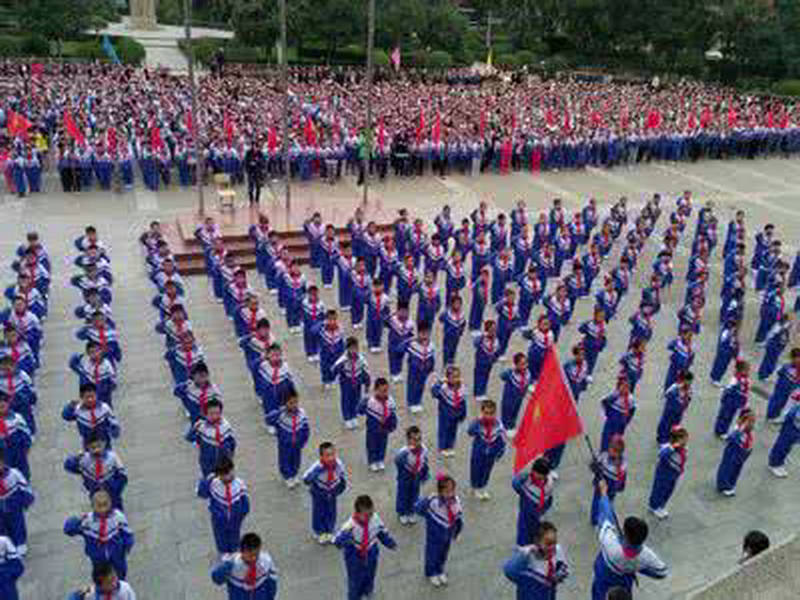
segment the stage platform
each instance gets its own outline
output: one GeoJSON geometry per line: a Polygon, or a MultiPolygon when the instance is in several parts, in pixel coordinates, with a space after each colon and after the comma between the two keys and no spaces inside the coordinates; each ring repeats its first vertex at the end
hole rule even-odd
{"type": "MultiPolygon", "coordinates": [[[[269,216],[271,228],[276,231],[293,258],[301,264],[308,264],[310,256],[309,247],[303,231],[303,223],[316,212],[320,213],[324,224],[333,223],[336,227],[340,246],[350,246],[350,238],[346,225],[360,203],[355,199],[349,202],[339,198],[328,202],[305,198],[294,201],[298,209],[287,211],[283,205],[270,200],[266,202],[262,200],[260,207],[253,207],[238,205],[234,211],[206,210],[204,217],[195,212],[178,215],[174,223],[165,223],[162,228],[176,259],[179,272],[183,275],[193,275],[206,273],[202,245],[194,238],[194,231],[206,216],[212,217],[221,230],[226,249],[237,258],[238,264],[247,269],[255,269],[255,247],[249,236],[250,226],[258,222],[260,213],[269,216]]],[[[378,230],[382,232],[391,231],[396,215],[383,210],[378,201],[364,209],[365,222],[374,221],[378,224],[378,230]]]]}

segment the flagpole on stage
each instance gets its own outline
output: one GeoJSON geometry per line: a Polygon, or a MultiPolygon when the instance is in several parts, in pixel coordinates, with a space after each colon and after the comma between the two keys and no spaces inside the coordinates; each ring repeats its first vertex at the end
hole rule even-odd
{"type": "Polygon", "coordinates": [[[287,15],[286,0],[279,0],[280,20],[280,42],[281,84],[283,97],[282,114],[282,156],[284,171],[285,193],[285,209],[288,217],[290,206],[291,195],[290,190],[290,166],[288,141],[289,131],[288,78],[287,31],[287,15]]]}
{"type": "Polygon", "coordinates": [[[196,173],[198,200],[198,212],[201,217],[205,214],[205,205],[203,189],[203,156],[200,150],[198,140],[198,126],[200,121],[197,109],[197,98],[195,77],[194,70],[194,50],[191,41],[191,4],[189,0],[183,0],[185,34],[188,51],[188,75],[190,83],[191,99],[191,133],[196,162],[196,173]]]}
{"type": "Polygon", "coordinates": [[[368,15],[367,61],[366,112],[366,125],[368,135],[366,141],[366,155],[364,169],[363,207],[366,207],[368,200],[369,180],[370,182],[369,166],[374,144],[374,136],[375,134],[372,122],[372,95],[373,73],[373,55],[375,24],[375,0],[369,0],[368,15]]]}

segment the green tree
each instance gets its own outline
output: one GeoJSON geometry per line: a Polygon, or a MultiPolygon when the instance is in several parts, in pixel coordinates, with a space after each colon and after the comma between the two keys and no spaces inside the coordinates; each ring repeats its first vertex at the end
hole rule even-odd
{"type": "Polygon", "coordinates": [[[105,0],[27,0],[23,5],[20,15],[20,25],[21,29],[41,36],[48,40],[65,39],[73,38],[88,29],[102,27],[114,12],[109,10],[110,3],[105,0]]]}
{"type": "Polygon", "coordinates": [[[233,12],[232,19],[237,41],[244,45],[264,48],[265,51],[274,45],[280,34],[280,27],[277,3],[273,0],[249,0],[238,5],[233,12]]]}

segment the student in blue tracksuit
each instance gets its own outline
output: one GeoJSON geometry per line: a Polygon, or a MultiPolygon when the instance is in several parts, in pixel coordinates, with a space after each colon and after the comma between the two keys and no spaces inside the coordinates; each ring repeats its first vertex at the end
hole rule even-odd
{"type": "Polygon", "coordinates": [[[582,342],[589,375],[592,376],[599,355],[606,346],[606,328],[605,311],[601,305],[595,305],[593,320],[587,321],[579,326],[578,331],[583,335],[582,342]]]}
{"type": "Polygon", "coordinates": [[[336,362],[345,352],[345,341],[342,329],[338,321],[338,314],[335,309],[331,309],[326,312],[324,324],[317,325],[316,332],[319,338],[319,359],[322,385],[326,388],[331,387],[337,376],[333,373],[333,366],[336,362]]]}
{"type": "Polygon", "coordinates": [[[419,498],[421,486],[429,479],[428,451],[422,442],[422,435],[418,426],[410,426],[405,431],[406,445],[397,451],[394,461],[397,470],[396,509],[400,523],[404,525],[413,525],[417,520],[413,510],[419,498]]]}
{"type": "Polygon", "coordinates": [[[750,367],[748,362],[743,360],[736,360],[734,377],[729,384],[724,388],[714,426],[714,434],[721,439],[725,438],[736,415],[748,406],[750,387],[750,367]]]}
{"type": "Polygon", "coordinates": [[[759,366],[758,377],[760,381],[765,381],[773,374],[782,353],[790,341],[791,321],[789,314],[784,314],[778,322],[776,322],[770,330],[767,337],[765,353],[759,366]]]}
{"type": "Polygon", "coordinates": [[[308,288],[308,293],[303,299],[301,304],[303,317],[303,335],[304,351],[309,362],[317,362],[319,359],[319,339],[318,330],[321,326],[325,318],[326,310],[324,303],[319,298],[319,291],[317,286],[313,285],[308,288]]]}
{"type": "Polygon", "coordinates": [[[686,447],[688,440],[688,431],[680,425],[675,425],[670,432],[669,442],[660,447],[654,478],[648,505],[649,510],[659,519],[663,520],[669,516],[666,505],[674,491],[678,481],[685,471],[687,454],[686,447]]]}
{"type": "MultiPolygon", "coordinates": [[[[287,363],[282,357],[281,345],[274,343],[268,347],[266,354],[258,363],[253,372],[254,385],[256,393],[261,400],[262,408],[265,417],[281,406],[290,391],[296,388],[293,375],[287,363]]],[[[267,422],[267,432],[273,436],[276,432],[274,427],[267,422]]]]}
{"type": "Polygon", "coordinates": [[[734,496],[737,482],[743,467],[752,452],[754,440],[753,431],[756,419],[752,410],[745,408],[739,414],[736,427],[728,434],[721,461],[717,471],[716,484],[718,492],[727,497],[734,496]]]}
{"type": "Polygon", "coordinates": [[[557,531],[554,525],[548,521],[542,521],[537,535],[532,545],[516,548],[512,557],[503,566],[504,576],[517,586],[516,600],[555,600],[557,587],[569,576],[569,570],[565,553],[557,542],[557,531]]]}
{"type": "Polygon", "coordinates": [[[342,550],[347,576],[347,600],[359,600],[372,597],[379,558],[379,543],[390,549],[395,549],[397,544],[384,525],[380,517],[374,510],[374,504],[369,495],[357,496],[354,505],[354,513],[343,525],[333,541],[334,545],[342,550]]]}
{"type": "Polygon", "coordinates": [[[351,308],[353,293],[353,280],[355,263],[351,255],[350,247],[343,247],[336,261],[336,265],[338,286],[338,297],[339,309],[343,311],[347,311],[351,308]]]}
{"type": "Polygon", "coordinates": [[[620,368],[628,378],[632,393],[636,391],[636,387],[643,374],[645,355],[646,341],[642,338],[634,338],[630,344],[628,349],[619,360],[620,368]]]}
{"type": "Polygon", "coordinates": [[[418,500],[415,506],[415,512],[426,519],[426,535],[424,557],[424,573],[434,587],[439,587],[448,583],[445,567],[450,548],[452,542],[457,539],[463,528],[463,511],[460,500],[456,495],[456,484],[454,479],[447,475],[437,476],[437,494],[418,500]]]}
{"type": "Polygon", "coordinates": [[[443,366],[445,367],[454,363],[458,347],[459,342],[466,327],[466,320],[462,310],[462,299],[456,292],[449,297],[447,310],[443,311],[439,316],[439,320],[443,326],[442,349],[443,347],[443,366]]]}
{"type": "Polygon", "coordinates": [[[84,541],[84,552],[95,567],[100,563],[110,562],[121,579],[125,579],[127,574],[127,556],[133,547],[135,541],[133,533],[124,514],[119,510],[113,508],[111,499],[107,491],[101,489],[95,492],[92,497],[92,512],[70,517],[64,523],[63,531],[68,537],[81,536],[84,541]]]}
{"type": "Polygon", "coordinates": [[[501,372],[501,379],[504,383],[501,405],[501,423],[510,438],[516,428],[517,419],[525,396],[532,380],[529,375],[527,359],[524,353],[516,353],[513,358],[513,367],[501,372]]]}
{"type": "Polygon", "coordinates": [[[197,444],[199,465],[202,475],[206,477],[213,472],[220,459],[225,456],[232,457],[236,449],[236,442],[233,428],[222,415],[222,403],[218,400],[213,399],[208,402],[206,417],[191,425],[185,436],[186,441],[197,444]]]}
{"type": "Polygon", "coordinates": [[[80,400],[74,400],[66,404],[62,411],[62,419],[68,422],[74,421],[84,444],[92,432],[97,432],[104,437],[109,444],[112,438],[117,439],[120,433],[119,423],[111,408],[106,404],[97,401],[95,384],[88,383],[81,386],[79,392],[80,400]]]}
{"type": "Polygon", "coordinates": [[[720,328],[720,333],[718,338],[717,349],[710,374],[710,378],[713,384],[718,386],[730,363],[738,356],[740,347],[739,336],[741,322],[738,318],[726,322],[724,326],[720,328]]]}
{"type": "Polygon", "coordinates": [[[476,498],[483,500],[488,500],[492,497],[486,490],[493,466],[504,454],[506,443],[506,433],[501,423],[496,416],[496,405],[494,400],[482,400],[480,407],[480,417],[472,421],[466,431],[473,439],[470,460],[470,484],[476,498]]]}
{"type": "Polygon", "coordinates": [[[776,424],[782,422],[781,416],[786,405],[790,397],[795,390],[800,389],[800,348],[793,348],[790,353],[790,361],[782,366],[778,371],[777,379],[772,392],[768,401],[766,418],[776,424]]]}
{"type": "Polygon", "coordinates": [[[384,324],[391,317],[391,312],[390,299],[384,290],[384,286],[382,280],[375,278],[372,283],[372,291],[367,300],[367,314],[366,335],[367,345],[370,351],[374,353],[380,352],[382,343],[382,339],[384,324]]]}
{"type": "Polygon", "coordinates": [[[406,348],[406,353],[408,357],[408,374],[406,382],[406,398],[408,409],[413,413],[420,413],[423,409],[422,402],[428,376],[432,373],[435,367],[435,349],[430,337],[429,324],[420,324],[418,328],[417,337],[409,342],[406,348]]]}
{"type": "Polygon", "coordinates": [[[519,309],[521,324],[522,327],[527,327],[529,323],[532,310],[534,306],[540,302],[544,292],[541,282],[536,274],[535,268],[531,265],[526,273],[522,274],[517,280],[519,287],[519,309]]]}
{"type": "Polygon", "coordinates": [[[0,531],[9,538],[19,554],[23,556],[27,555],[27,533],[25,513],[35,500],[30,484],[20,471],[6,464],[4,450],[0,446],[0,531]]]}
{"type": "Polygon", "coordinates": [[[484,323],[484,332],[479,336],[473,339],[473,344],[475,348],[474,371],[473,394],[476,400],[483,399],[486,395],[491,371],[495,363],[499,360],[502,350],[500,343],[497,337],[495,322],[487,319],[484,323]]]}
{"type": "Polygon", "coordinates": [[[597,534],[600,547],[594,565],[591,600],[610,600],[609,591],[618,586],[630,593],[637,578],[637,573],[656,579],[663,579],[670,573],[667,565],[645,543],[650,529],[645,521],[636,517],[626,517],[621,529],[613,508],[607,496],[607,483],[601,480],[597,485],[601,497],[599,504],[597,534]]]}
{"type": "Polygon", "coordinates": [[[681,424],[684,415],[692,400],[692,396],[691,387],[694,377],[692,373],[688,371],[681,371],[678,375],[676,381],[664,394],[664,405],[661,417],[657,426],[656,441],[660,446],[668,442],[670,433],[673,427],[681,424]]]}
{"type": "Polygon", "coordinates": [[[550,320],[546,314],[542,314],[538,319],[536,327],[523,332],[522,337],[530,341],[527,353],[528,368],[532,383],[535,382],[539,376],[547,349],[555,342],[555,338],[550,326],[550,320]]]}
{"type": "Polygon", "coordinates": [[[474,336],[478,335],[483,325],[483,317],[485,309],[489,302],[490,287],[489,280],[489,270],[486,268],[480,272],[480,276],[475,279],[472,284],[472,296],[469,318],[469,328],[474,336]]]}
{"type": "Polygon", "coordinates": [[[94,433],[88,437],[86,444],[86,450],[80,454],[69,456],[64,460],[64,469],[69,473],[81,475],[84,487],[91,497],[97,489],[104,489],[109,492],[114,508],[123,510],[122,494],[128,482],[127,471],[116,453],[112,450],[107,448],[107,443],[101,435],[94,433]]]}
{"type": "Polygon", "coordinates": [[[503,298],[506,287],[509,282],[513,280],[513,267],[508,249],[503,249],[493,261],[492,272],[492,281],[491,296],[492,304],[498,304],[503,298]]]}
{"type": "Polygon", "coordinates": [[[540,522],[542,518],[551,507],[553,502],[553,491],[555,479],[552,474],[549,462],[546,458],[540,457],[534,461],[530,471],[522,471],[512,479],[512,488],[520,497],[518,510],[516,542],[517,546],[526,546],[533,543],[537,536],[540,522]]]}
{"type": "Polygon", "coordinates": [[[361,329],[363,326],[364,311],[370,290],[371,283],[371,279],[367,273],[365,263],[363,258],[358,258],[353,272],[351,277],[352,281],[352,294],[350,306],[351,322],[353,329],[361,329]]]}
{"type": "Polygon", "coordinates": [[[627,465],[624,457],[625,445],[624,436],[616,435],[610,440],[608,449],[597,456],[597,461],[591,465],[595,478],[593,487],[594,491],[590,517],[590,521],[593,527],[597,526],[599,521],[601,496],[598,489],[598,485],[602,480],[607,485],[606,497],[612,504],[617,494],[623,492],[626,486],[627,472],[627,465]]]}
{"type": "Polygon", "coordinates": [[[445,379],[437,381],[431,388],[431,396],[438,401],[438,429],[437,433],[438,449],[443,457],[452,457],[455,453],[453,449],[455,444],[459,424],[467,417],[467,400],[466,387],[462,384],[460,370],[456,365],[447,367],[445,379]]]}
{"type": "Polygon", "coordinates": [[[782,286],[771,293],[766,293],[762,302],[760,310],[760,318],[755,339],[756,344],[763,344],[766,340],[770,331],[775,324],[779,322],[786,313],[785,301],[782,286]]]}
{"type": "Polygon", "coordinates": [[[244,354],[247,365],[251,375],[257,372],[258,366],[262,358],[268,354],[270,346],[275,342],[272,335],[270,321],[266,318],[260,318],[256,323],[254,330],[247,335],[239,339],[239,345],[244,354]]]}
{"type": "Polygon", "coordinates": [[[678,339],[674,340],[668,344],[667,348],[671,353],[670,362],[664,384],[663,389],[666,390],[675,382],[678,373],[683,370],[690,370],[694,359],[694,352],[691,345],[692,339],[692,330],[684,328],[680,330],[678,339]]]}
{"type": "Polygon", "coordinates": [[[396,272],[400,263],[400,256],[395,248],[393,238],[387,235],[384,238],[379,251],[379,261],[380,267],[379,276],[384,285],[384,292],[391,293],[393,283],[396,272]]]}
{"type": "Polygon", "coordinates": [[[367,463],[371,471],[376,472],[385,470],[385,457],[389,436],[397,427],[396,401],[389,395],[389,383],[384,377],[377,377],[374,383],[373,394],[362,401],[359,406],[359,413],[366,416],[366,445],[367,463]]]}
{"type": "Polygon", "coordinates": [[[768,465],[771,471],[776,477],[783,478],[789,477],[784,465],[787,458],[793,447],[800,439],[800,396],[795,392],[793,398],[795,401],[792,406],[787,412],[784,419],[779,433],[770,451],[768,459],[768,465]]]}
{"type": "Polygon", "coordinates": [[[466,272],[463,263],[463,258],[461,254],[458,250],[454,250],[450,259],[445,266],[446,276],[446,285],[445,287],[447,299],[451,298],[454,293],[459,293],[466,287],[466,272]]]}
{"type": "Polygon", "coordinates": [[[208,500],[208,508],[217,551],[221,555],[233,553],[239,548],[241,526],[250,509],[249,497],[247,487],[243,480],[235,476],[234,465],[230,457],[221,456],[213,472],[204,476],[197,484],[197,495],[201,498],[208,500]]]}
{"type": "Polygon", "coordinates": [[[413,257],[410,255],[404,255],[402,262],[398,262],[396,267],[397,285],[397,298],[398,304],[404,304],[408,305],[413,295],[418,292],[421,283],[419,275],[413,263],[413,257]]]}
{"type": "Polygon", "coordinates": [[[345,353],[334,363],[331,369],[333,375],[339,380],[340,388],[340,404],[343,421],[346,429],[355,429],[358,424],[358,407],[362,399],[363,391],[369,389],[371,381],[368,364],[365,357],[360,353],[358,340],[354,337],[347,338],[345,353]]]}
{"type": "Polygon", "coordinates": [[[433,325],[441,308],[441,297],[439,289],[435,282],[435,276],[431,271],[427,271],[424,276],[424,280],[422,285],[417,291],[418,295],[417,312],[417,323],[427,323],[433,325]]]}
{"type": "Polygon", "coordinates": [[[116,372],[110,359],[103,356],[103,350],[97,342],[89,341],[86,345],[86,350],[84,354],[73,354],[69,362],[70,369],[78,375],[79,386],[90,382],[95,385],[98,401],[103,402],[113,407],[112,396],[113,392],[116,388],[116,372]]]}
{"type": "Polygon", "coordinates": [[[228,600],[275,600],[277,593],[277,587],[278,574],[272,558],[267,552],[262,550],[262,541],[256,533],[246,533],[241,539],[239,546],[239,552],[225,557],[212,569],[211,574],[212,581],[218,585],[227,584],[228,600]]]}
{"type": "Polygon", "coordinates": [[[36,424],[33,411],[38,399],[37,393],[32,380],[25,372],[17,369],[11,356],[0,357],[0,393],[4,394],[11,399],[11,407],[13,411],[21,415],[25,420],[32,435],[36,435],[36,424]]]}
{"type": "Polygon", "coordinates": [[[324,545],[334,542],[333,532],[335,527],[337,508],[337,497],[343,493],[347,486],[347,477],[343,463],[337,458],[335,445],[330,442],[323,442],[319,447],[319,459],[308,468],[303,476],[303,483],[308,486],[312,501],[311,524],[312,531],[320,544],[324,545]]]}
{"type": "Polygon", "coordinates": [[[27,455],[32,444],[32,437],[23,417],[11,410],[11,399],[0,391],[0,429],[3,433],[0,438],[5,452],[4,462],[10,467],[17,469],[28,481],[30,478],[30,469],[27,455]]]}
{"type": "Polygon", "coordinates": [[[306,413],[299,405],[299,397],[295,389],[291,389],[288,393],[282,406],[271,413],[267,417],[267,422],[277,430],[278,462],[279,471],[289,489],[294,488],[298,483],[297,475],[301,466],[302,450],[307,443],[310,436],[309,422],[306,413]]]}
{"type": "Polygon", "coordinates": [[[649,341],[652,336],[653,331],[652,324],[652,319],[653,309],[652,305],[643,302],[636,313],[630,317],[631,329],[629,345],[635,339],[640,338],[649,341]]]}
{"type": "Polygon", "coordinates": [[[624,374],[620,374],[617,380],[617,389],[601,401],[605,416],[605,421],[600,445],[601,451],[607,450],[611,437],[616,434],[624,436],[625,430],[635,414],[636,408],[635,399],[630,392],[628,380],[624,374]]]}
{"type": "Polygon", "coordinates": [[[510,288],[505,290],[503,299],[494,306],[497,316],[497,336],[500,347],[500,356],[504,357],[507,350],[510,339],[516,329],[522,325],[520,314],[515,301],[515,291],[510,288]]]}
{"type": "Polygon", "coordinates": [[[387,326],[389,330],[387,351],[388,351],[389,374],[393,383],[399,383],[402,379],[403,362],[408,344],[415,338],[415,327],[413,322],[409,316],[408,305],[404,303],[398,303],[396,312],[387,320],[387,326]]]}

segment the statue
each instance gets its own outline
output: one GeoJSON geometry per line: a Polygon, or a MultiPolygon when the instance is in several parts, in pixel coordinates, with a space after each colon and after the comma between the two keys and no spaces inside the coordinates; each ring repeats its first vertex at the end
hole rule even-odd
{"type": "Polygon", "coordinates": [[[156,13],[156,0],[130,0],[130,8],[131,12],[130,29],[139,29],[152,30],[157,28],[156,13]]]}

